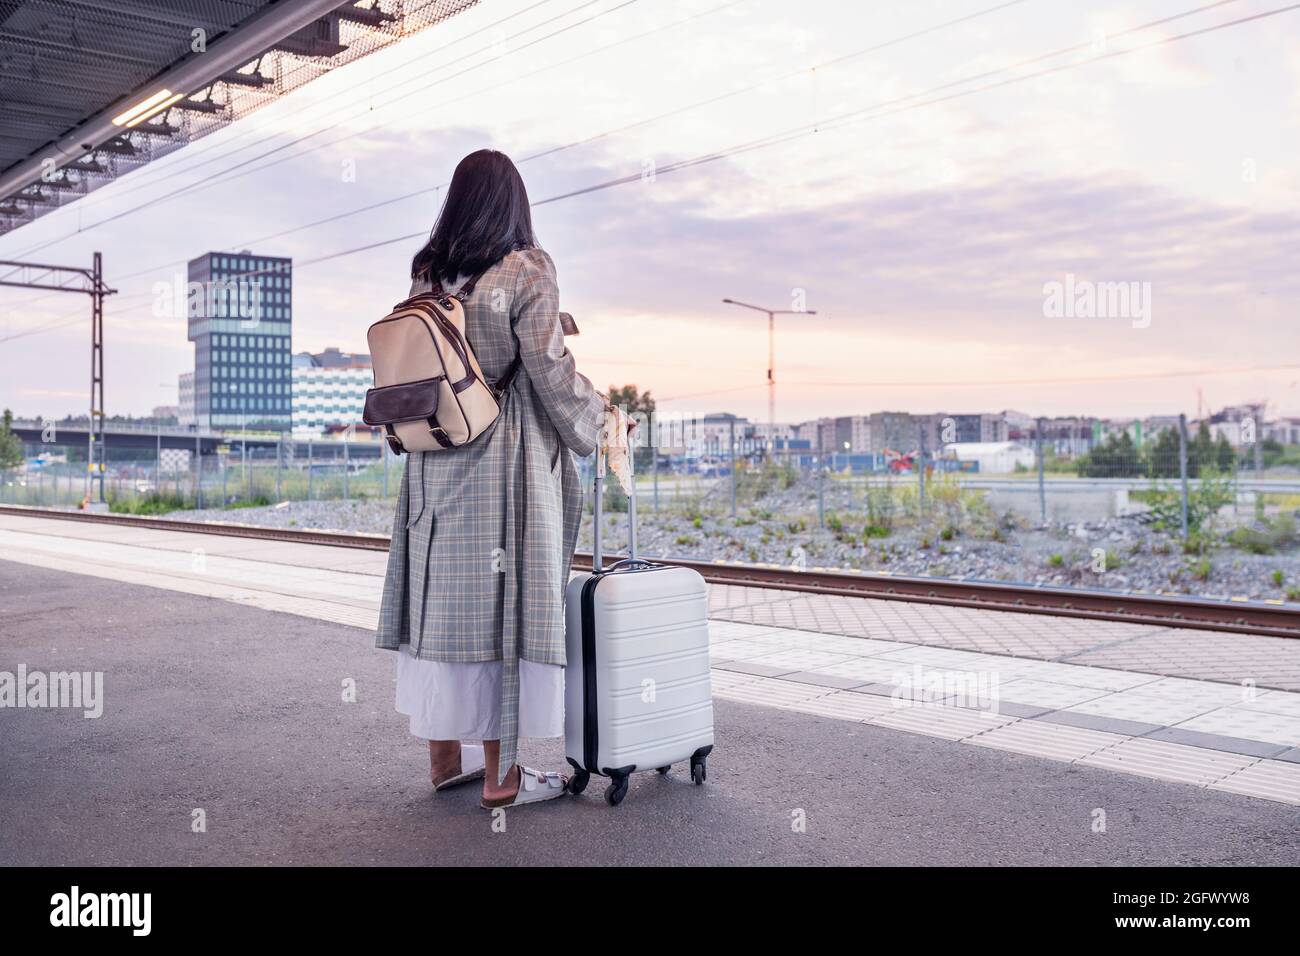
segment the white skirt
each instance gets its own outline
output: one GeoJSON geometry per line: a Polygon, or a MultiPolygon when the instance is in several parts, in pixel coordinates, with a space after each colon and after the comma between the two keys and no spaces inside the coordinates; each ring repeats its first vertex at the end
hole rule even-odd
{"type": "MultiPolygon", "coordinates": [[[[500,718],[503,664],[499,661],[472,663],[450,663],[417,659],[404,650],[396,652],[396,711],[409,717],[411,735],[428,740],[480,741],[500,739],[500,718]]],[[[520,659],[519,737],[541,738],[564,736],[564,667],[520,659]]]]}

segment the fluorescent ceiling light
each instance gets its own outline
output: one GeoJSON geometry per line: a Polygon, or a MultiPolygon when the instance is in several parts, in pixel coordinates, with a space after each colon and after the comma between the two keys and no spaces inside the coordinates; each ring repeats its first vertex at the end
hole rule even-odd
{"type": "Polygon", "coordinates": [[[169,89],[162,89],[133,107],[113,118],[111,122],[117,126],[133,127],[180,100],[184,94],[173,94],[169,89]]]}

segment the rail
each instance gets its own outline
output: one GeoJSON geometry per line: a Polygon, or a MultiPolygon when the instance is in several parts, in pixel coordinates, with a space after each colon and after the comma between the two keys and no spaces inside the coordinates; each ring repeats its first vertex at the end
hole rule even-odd
{"type": "MultiPolygon", "coordinates": [[[[1073,588],[1045,587],[992,581],[931,578],[820,568],[798,569],[781,566],[699,561],[654,557],[656,563],[696,569],[708,582],[799,592],[937,604],[978,609],[1072,617],[1300,639],[1300,605],[1275,602],[1073,588]]],[[[88,522],[379,551],[387,551],[390,540],[385,536],[330,531],[272,528],[214,522],[194,522],[154,517],[49,509],[30,506],[0,505],[0,514],[88,522]]],[[[591,568],[591,554],[577,553],[572,566],[576,569],[591,568]]]]}

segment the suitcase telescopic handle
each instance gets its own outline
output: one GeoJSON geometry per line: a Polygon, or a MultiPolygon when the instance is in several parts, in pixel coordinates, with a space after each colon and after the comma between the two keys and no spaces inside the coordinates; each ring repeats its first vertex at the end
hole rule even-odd
{"type": "MultiPolygon", "coordinates": [[[[603,557],[601,541],[602,492],[606,468],[606,457],[599,447],[595,454],[593,520],[593,571],[600,571],[602,567],[603,557]]],[[[624,561],[637,561],[636,530],[636,485],[634,467],[634,448],[629,440],[628,466],[631,489],[628,501],[629,529],[629,558],[624,561]]]]}
{"type": "Polygon", "coordinates": [[[603,481],[605,473],[605,455],[599,444],[595,454],[594,468],[593,539],[593,571],[600,572],[602,565],[601,529],[602,521],[602,501],[603,481]]]}

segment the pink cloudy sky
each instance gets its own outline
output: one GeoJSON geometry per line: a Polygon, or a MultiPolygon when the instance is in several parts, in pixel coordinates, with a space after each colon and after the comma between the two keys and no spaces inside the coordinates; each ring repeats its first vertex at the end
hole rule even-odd
{"type": "MultiPolygon", "coordinates": [[[[720,410],[766,418],[764,319],[720,304],[724,296],[785,308],[800,294],[817,313],[778,320],[779,420],[890,409],[1122,415],[1196,410],[1198,388],[1208,406],[1266,399],[1272,413],[1300,414],[1300,11],[1022,80],[1027,75],[1284,6],[1239,0],[1145,31],[1125,30],[1199,6],[1194,2],[1068,4],[1028,0],[861,55],[831,61],[998,5],[960,0],[859,4],[762,0],[488,0],[450,23],[341,70],[215,135],[0,240],[0,256],[77,263],[99,248],[120,295],[107,312],[108,411],[139,414],[175,401],[175,378],[193,363],[182,320],[154,314],[151,290],[204,251],[246,248],[295,258],[295,349],[363,350],[365,327],[404,294],[411,240],[309,265],[309,259],[429,229],[456,159],[481,145],[504,149],[520,163],[534,201],[654,169],[634,182],[538,205],[534,223],[559,268],[563,300],[584,330],[571,346],[597,386],[635,382],[683,414],[720,410]],[[1148,283],[1151,320],[1044,316],[1044,285],[1074,281],[1148,283]],[[786,132],[817,131],[673,172],[672,164],[786,132]],[[310,228],[294,228],[421,190],[418,195],[310,228]],[[234,172],[226,169],[303,136],[311,137],[234,172]],[[130,211],[190,183],[194,190],[130,211]]],[[[88,330],[77,301],[0,289],[0,403],[22,414],[60,415],[85,408],[88,330]]]]}

